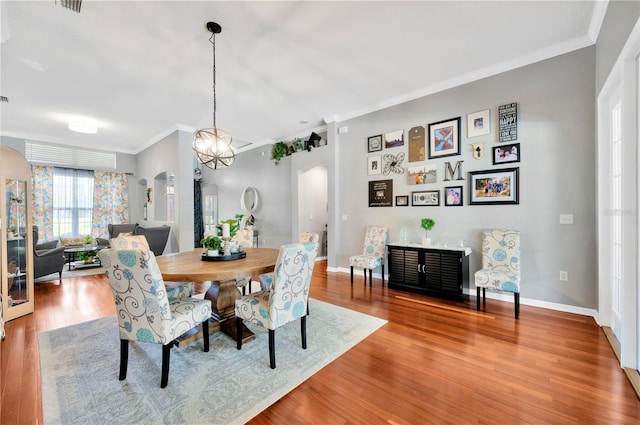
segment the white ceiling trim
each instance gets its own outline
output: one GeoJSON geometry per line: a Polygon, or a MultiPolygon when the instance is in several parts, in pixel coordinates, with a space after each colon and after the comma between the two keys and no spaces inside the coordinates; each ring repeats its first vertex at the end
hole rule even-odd
{"type": "Polygon", "coordinates": [[[350,112],[341,116],[335,115],[332,116],[332,121],[341,122],[359,117],[373,112],[404,103],[429,95],[453,88],[508,71],[544,60],[580,49],[596,43],[587,35],[543,49],[485,68],[440,82],[400,96],[392,98],[386,101],[350,112]]]}
{"type": "Polygon", "coordinates": [[[596,42],[599,35],[600,30],[604,20],[609,1],[610,0],[599,0],[595,3],[590,26],[588,32],[589,37],[593,40],[594,44],[596,42]]]}

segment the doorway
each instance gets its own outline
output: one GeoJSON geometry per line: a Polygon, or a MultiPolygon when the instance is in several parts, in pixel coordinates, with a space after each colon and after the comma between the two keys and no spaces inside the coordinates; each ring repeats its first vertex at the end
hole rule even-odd
{"type": "Polygon", "coordinates": [[[328,212],[328,176],[326,166],[320,165],[298,173],[298,202],[297,227],[296,238],[304,232],[317,233],[319,236],[318,258],[326,259],[327,255],[327,234],[328,212]]]}

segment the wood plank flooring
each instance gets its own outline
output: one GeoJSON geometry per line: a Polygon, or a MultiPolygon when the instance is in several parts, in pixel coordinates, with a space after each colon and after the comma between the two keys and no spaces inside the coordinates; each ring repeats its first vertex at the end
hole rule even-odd
{"type": "MultiPolygon", "coordinates": [[[[520,320],[513,319],[513,304],[488,299],[485,312],[475,312],[475,297],[464,304],[382,288],[378,279],[372,288],[363,285],[361,277],[351,286],[348,273],[326,273],[326,262],[317,262],[311,292],[311,297],[389,320],[386,325],[305,382],[252,420],[251,424],[545,424],[640,424],[640,403],[605,336],[592,318],[522,305],[520,320]]],[[[3,425],[43,423],[37,333],[115,314],[111,292],[104,276],[88,276],[36,284],[35,313],[6,323],[7,337],[2,344],[0,392],[2,396],[0,421],[3,425]]],[[[314,344],[310,334],[307,343],[314,344]]]]}

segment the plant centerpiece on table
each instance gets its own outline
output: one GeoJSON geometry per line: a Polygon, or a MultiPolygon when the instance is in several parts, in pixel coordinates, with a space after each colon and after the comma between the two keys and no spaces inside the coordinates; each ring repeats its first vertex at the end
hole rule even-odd
{"type": "Polygon", "coordinates": [[[208,252],[208,255],[216,255],[222,248],[222,239],[217,236],[208,236],[201,239],[200,243],[208,252]],[[210,251],[215,251],[215,253],[209,253],[210,251]]]}
{"type": "Polygon", "coordinates": [[[229,224],[229,237],[232,238],[237,232],[239,230],[242,219],[245,216],[242,214],[235,214],[235,218],[231,219],[223,220],[216,226],[218,234],[221,235],[223,234],[223,224],[229,224]]]}
{"type": "Polygon", "coordinates": [[[431,243],[431,238],[429,238],[429,231],[431,231],[435,225],[435,221],[433,219],[429,218],[422,218],[420,226],[426,231],[426,235],[424,239],[423,237],[423,244],[426,245],[430,245],[431,243]]]}
{"type": "Polygon", "coordinates": [[[84,250],[86,251],[82,251],[78,252],[77,257],[79,261],[84,261],[85,264],[89,264],[94,262],[95,256],[97,255],[97,251],[95,250],[84,250]]]}

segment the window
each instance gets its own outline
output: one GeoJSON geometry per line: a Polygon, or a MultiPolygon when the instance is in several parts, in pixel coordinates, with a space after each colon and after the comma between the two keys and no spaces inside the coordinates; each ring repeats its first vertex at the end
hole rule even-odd
{"type": "Polygon", "coordinates": [[[53,234],[59,236],[79,236],[91,234],[92,225],[94,172],[90,170],[82,170],[54,167],[53,199],[53,234]]]}

